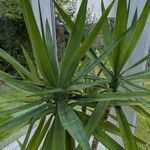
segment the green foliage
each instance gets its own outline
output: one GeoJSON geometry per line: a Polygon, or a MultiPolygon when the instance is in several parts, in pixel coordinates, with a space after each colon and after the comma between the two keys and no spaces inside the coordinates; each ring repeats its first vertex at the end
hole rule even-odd
{"type": "MultiPolygon", "coordinates": [[[[67,27],[69,34],[69,38],[60,62],[55,54],[56,51],[48,22],[42,27],[47,32],[41,35],[36,23],[29,0],[21,0],[21,4],[23,11],[23,15],[31,42],[34,59],[32,59],[26,50],[22,47],[27,62],[28,68],[22,65],[8,54],[4,50],[0,49],[0,56],[17,70],[17,74],[21,77],[18,79],[0,70],[0,79],[9,85],[24,91],[30,92],[24,99],[17,98],[14,100],[10,100],[11,103],[15,102],[21,105],[0,111],[0,116],[13,115],[13,117],[0,124],[0,134],[3,135],[0,140],[0,149],[18,139],[21,135],[20,131],[25,128],[28,128],[24,143],[18,143],[22,150],[32,150],[40,148],[46,150],[52,149],[53,150],[75,150],[74,143],[76,140],[79,144],[77,149],[91,150],[88,139],[93,136],[96,138],[109,149],[116,150],[116,149],[137,150],[137,143],[147,144],[144,140],[137,137],[130,131],[132,126],[128,121],[124,112],[121,106],[127,106],[138,112],[147,119],[150,119],[150,113],[145,109],[150,107],[150,103],[144,98],[150,95],[150,91],[133,82],[135,80],[146,81],[149,71],[144,71],[128,76],[123,73],[141,64],[149,58],[149,55],[139,60],[133,65],[123,72],[122,69],[131,53],[134,49],[142,32],[150,10],[150,1],[148,0],[139,19],[127,29],[127,23],[128,19],[127,14],[129,9],[126,5],[127,0],[119,0],[114,33],[110,32],[107,18],[110,11],[113,6],[113,2],[105,9],[103,5],[103,14],[87,35],[84,35],[87,5],[88,0],[82,0],[80,8],[75,21],[71,20],[71,17],[66,14],[60,6],[55,2],[56,7],[67,27]],[[92,48],[92,44],[101,30],[108,32],[104,39],[104,47],[103,51],[97,51],[92,48]],[[124,143],[125,148],[120,145],[109,136],[108,132],[121,137],[124,143]],[[119,125],[118,127],[107,120],[110,115],[119,125]],[[110,108],[115,108],[116,116],[112,116],[109,111],[110,108]],[[11,140],[6,136],[12,133],[11,140]],[[106,60],[113,63],[108,66],[106,60]],[[134,43],[128,42],[129,38],[134,43]],[[16,131],[18,136],[13,135],[16,131]],[[123,10],[124,16],[121,15],[123,10]],[[35,131],[31,132],[36,127],[35,131]]],[[[9,101],[2,100],[3,104],[9,101]]]]}
{"type": "Polygon", "coordinates": [[[0,16],[3,17],[9,18],[12,19],[22,19],[22,9],[21,11],[19,0],[0,0],[0,11],[1,9],[0,14],[0,16]]]}
{"type": "MultiPolygon", "coordinates": [[[[0,47],[7,51],[9,54],[17,59],[24,65],[26,65],[25,61],[21,48],[21,44],[23,44],[28,50],[28,52],[30,52],[29,49],[31,49],[30,43],[26,28],[23,18],[22,14],[22,10],[21,10],[19,1],[17,0],[1,0],[0,3],[0,23],[0,47]]],[[[16,76],[16,73],[14,69],[4,61],[1,58],[0,61],[0,69],[10,73],[14,75],[15,74],[16,76]]]]}

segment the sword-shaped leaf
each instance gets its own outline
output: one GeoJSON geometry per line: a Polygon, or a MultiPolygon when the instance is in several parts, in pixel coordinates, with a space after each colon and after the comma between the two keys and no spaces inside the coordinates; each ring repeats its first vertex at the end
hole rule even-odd
{"type": "Polygon", "coordinates": [[[61,69],[58,83],[60,85],[58,86],[63,86],[66,81],[71,79],[69,79],[70,77],[70,73],[72,76],[72,72],[74,72],[75,71],[70,68],[75,68],[72,66],[73,58],[73,57],[78,49],[79,49],[83,35],[84,28],[86,15],[87,5],[87,0],[82,0],[82,2],[77,16],[76,21],[71,34],[66,48],[65,51],[64,55],[62,59],[61,65],[61,69]]]}
{"type": "Polygon", "coordinates": [[[20,73],[27,78],[36,83],[40,85],[41,84],[43,83],[36,77],[38,76],[36,76],[33,74],[32,74],[23,66],[15,59],[6,52],[4,50],[0,49],[0,57],[1,57],[11,65],[13,66],[11,67],[13,67],[20,73]]]}
{"type": "MultiPolygon", "coordinates": [[[[127,5],[127,1],[125,0],[119,0],[118,3],[117,13],[115,26],[114,33],[114,40],[118,39],[122,33],[124,33],[127,29],[128,16],[127,5]]],[[[126,43],[126,39],[125,39],[121,41],[118,45],[113,51],[112,56],[113,54],[113,66],[115,74],[118,75],[122,66],[120,66],[121,63],[124,56],[126,43]]]]}
{"type": "Polygon", "coordinates": [[[75,113],[66,103],[61,101],[61,102],[58,103],[58,111],[60,119],[61,122],[63,126],[68,132],[81,146],[83,150],[90,150],[90,146],[89,145],[87,133],[86,133],[82,124],[80,120],[75,113]]]}
{"type": "Polygon", "coordinates": [[[30,57],[28,53],[23,46],[21,46],[22,48],[23,53],[29,68],[31,73],[37,77],[38,77],[38,75],[36,67],[34,63],[30,57]]]}
{"type": "Polygon", "coordinates": [[[65,131],[60,121],[58,114],[57,113],[54,123],[53,136],[52,149],[55,150],[64,150],[65,146],[65,131]]]}
{"type": "Polygon", "coordinates": [[[114,140],[106,133],[100,128],[98,128],[93,132],[95,133],[93,133],[96,138],[105,146],[109,149],[112,150],[124,150],[124,148],[123,148],[114,140]]]}
{"type": "Polygon", "coordinates": [[[149,15],[150,9],[150,1],[148,0],[147,1],[144,8],[143,9],[143,10],[141,14],[140,19],[136,24],[135,29],[132,35],[132,37],[128,43],[128,46],[126,47],[126,51],[124,55],[123,61],[122,62],[122,66],[124,66],[124,65],[129,58],[138,42],[145,26],[147,19],[149,15]]]}
{"type": "Polygon", "coordinates": [[[137,144],[134,137],[132,132],[130,128],[130,126],[122,109],[119,105],[118,107],[115,107],[116,114],[118,118],[118,121],[122,137],[124,144],[126,150],[132,150],[130,149],[138,150],[137,144]]]}
{"type": "Polygon", "coordinates": [[[22,90],[31,92],[39,94],[40,93],[43,91],[42,88],[39,87],[29,82],[22,80],[15,79],[14,77],[2,71],[0,71],[0,79],[6,83],[7,84],[14,87],[15,88],[21,89],[22,90]]]}
{"type": "Polygon", "coordinates": [[[37,65],[40,72],[40,73],[48,86],[49,85],[55,86],[56,84],[56,78],[53,71],[52,66],[52,64],[50,62],[47,51],[41,36],[35,20],[34,15],[32,10],[31,5],[29,0],[21,0],[21,4],[22,6],[24,19],[26,24],[29,35],[31,42],[35,59],[37,65]]]}

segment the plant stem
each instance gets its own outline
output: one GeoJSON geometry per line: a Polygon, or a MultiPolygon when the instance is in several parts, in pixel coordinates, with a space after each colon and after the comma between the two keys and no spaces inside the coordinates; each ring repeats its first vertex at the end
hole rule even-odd
{"type": "Polygon", "coordinates": [[[92,150],[97,150],[98,146],[98,142],[99,143],[97,139],[95,138],[94,137],[92,144],[92,150]]]}
{"type": "MultiPolygon", "coordinates": [[[[111,88],[113,92],[117,92],[118,84],[118,80],[119,79],[115,78],[113,80],[112,78],[112,83],[110,84],[110,88],[111,88]]],[[[99,143],[97,139],[95,138],[94,137],[92,144],[92,150],[97,150],[98,146],[98,142],[99,143]]],[[[107,121],[108,118],[110,113],[111,107],[108,107],[104,115],[103,120],[106,121],[107,121]]]]}

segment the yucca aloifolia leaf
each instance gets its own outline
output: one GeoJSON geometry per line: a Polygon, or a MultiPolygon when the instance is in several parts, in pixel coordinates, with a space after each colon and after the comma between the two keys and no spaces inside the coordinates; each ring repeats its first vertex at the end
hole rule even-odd
{"type": "MultiPolygon", "coordinates": [[[[108,132],[115,135],[120,136],[121,136],[121,134],[119,128],[112,123],[110,122],[101,122],[99,127],[100,127],[103,131],[108,132]]],[[[141,144],[145,144],[143,145],[149,144],[147,143],[141,139],[133,135],[136,141],[137,142],[141,144]]],[[[130,124],[131,127],[135,128],[136,127],[130,124]]],[[[115,120],[118,121],[118,120],[119,119],[115,120]]]]}
{"type": "Polygon", "coordinates": [[[46,46],[45,46],[41,36],[35,20],[34,15],[32,10],[31,5],[29,0],[21,0],[21,3],[23,11],[24,18],[27,28],[29,36],[31,40],[33,51],[36,63],[40,72],[40,73],[42,76],[47,85],[56,86],[56,80],[57,80],[52,68],[52,64],[50,62],[47,51],[46,46]]]}
{"type": "Polygon", "coordinates": [[[29,126],[24,140],[22,145],[20,146],[21,148],[21,150],[24,150],[26,147],[30,137],[31,133],[33,129],[35,121],[34,118],[34,116],[31,120],[31,122],[29,126]]]}
{"type": "Polygon", "coordinates": [[[0,149],[4,149],[5,148],[10,144],[16,141],[22,136],[26,134],[26,128],[23,128],[23,129],[9,133],[9,134],[1,138],[0,139],[0,149]]]}
{"type": "MultiPolygon", "coordinates": [[[[102,26],[105,21],[106,20],[109,13],[113,5],[113,1],[108,7],[101,17],[91,31],[85,39],[81,45],[81,46],[76,52],[74,56],[73,54],[73,62],[77,62],[76,61],[76,60],[80,60],[90,48],[92,43],[93,43],[99,33],[102,28],[102,26]]],[[[72,63],[74,64],[76,63],[72,63]]]]}
{"type": "Polygon", "coordinates": [[[44,25],[42,15],[41,5],[40,0],[36,0],[38,1],[39,15],[40,21],[40,26],[42,38],[44,43],[45,43],[45,33],[44,28],[45,30],[44,25]]]}
{"type": "MultiPolygon", "coordinates": [[[[102,33],[104,42],[105,49],[108,45],[109,47],[109,45],[111,42],[111,33],[110,28],[108,22],[107,18],[103,25],[102,29],[102,33]]],[[[102,0],[101,3],[101,5],[102,13],[106,12],[105,11],[104,1],[102,0]]]]}
{"type": "Polygon", "coordinates": [[[138,66],[144,62],[149,60],[150,58],[150,54],[149,54],[144,57],[140,59],[132,65],[130,66],[125,70],[120,74],[123,74],[129,70],[134,68],[138,66]]]}
{"type": "Polygon", "coordinates": [[[44,107],[42,106],[30,111],[18,116],[18,117],[13,118],[10,120],[0,125],[0,135],[4,134],[2,133],[8,134],[6,133],[10,133],[9,137],[3,138],[0,140],[1,141],[0,144],[0,148],[2,149],[9,144],[16,140],[20,137],[26,134],[26,125],[30,124],[31,122],[31,120],[34,116],[34,121],[36,121],[45,116],[52,113],[54,110],[51,109],[52,111],[44,109],[45,105],[44,107]],[[10,136],[11,135],[13,136],[10,136]]]}
{"type": "Polygon", "coordinates": [[[77,73],[77,74],[74,78],[71,84],[78,81],[86,76],[87,76],[88,73],[96,66],[105,58],[107,57],[105,56],[109,56],[113,48],[114,48],[129,34],[131,33],[135,26],[134,25],[132,26],[119,37],[116,41],[112,41],[110,45],[104,49],[104,50],[99,57],[94,60],[94,61],[89,63],[83,70],[82,72],[77,73]]]}
{"type": "MultiPolygon", "coordinates": [[[[104,49],[110,45],[113,38],[112,39],[112,35],[111,31],[112,33],[110,26],[108,22],[108,20],[107,18],[102,27],[102,34],[104,42],[104,49]]],[[[105,12],[105,8],[104,1],[102,0],[101,3],[101,8],[103,14],[105,12]]],[[[112,63],[113,65],[112,60],[112,53],[111,53],[108,58],[110,58],[107,60],[111,63],[110,64],[112,68],[112,63]]]]}
{"type": "Polygon", "coordinates": [[[36,143],[36,147],[38,147],[38,149],[43,142],[43,140],[45,136],[48,131],[48,130],[51,126],[53,119],[52,121],[53,117],[53,113],[46,122],[45,120],[45,123],[39,135],[38,136],[37,142],[36,143]]]}
{"type": "Polygon", "coordinates": [[[52,150],[54,149],[55,150],[64,150],[65,146],[65,131],[60,121],[58,113],[55,117],[54,124],[53,135],[52,150]]]}
{"type": "Polygon", "coordinates": [[[29,141],[28,145],[26,149],[27,150],[31,150],[38,149],[39,142],[38,144],[39,141],[38,141],[40,133],[44,125],[45,121],[45,117],[44,117],[42,118],[41,118],[37,127],[33,135],[29,141]]]}
{"type": "Polygon", "coordinates": [[[50,110],[46,109],[47,105],[43,105],[43,106],[38,107],[27,112],[18,116],[7,121],[0,125],[0,134],[13,132],[18,130],[24,127],[29,124],[30,124],[31,119],[34,117],[36,117],[36,121],[37,120],[53,112],[55,110],[53,109],[50,110]]]}
{"type": "Polygon", "coordinates": [[[127,61],[132,53],[134,49],[137,44],[137,43],[139,40],[145,26],[147,19],[149,15],[150,9],[150,1],[148,0],[147,1],[145,5],[141,14],[140,19],[136,24],[135,29],[130,40],[129,42],[128,40],[128,47],[127,45],[126,50],[123,58],[122,65],[120,66],[124,66],[124,65],[127,61]]]}
{"type": "MultiPolygon", "coordinates": [[[[114,33],[114,38],[115,40],[118,39],[119,36],[126,31],[127,27],[127,23],[128,19],[127,17],[128,13],[127,8],[127,1],[125,0],[119,0],[118,3],[117,13],[115,26],[114,33]]],[[[112,53],[113,57],[113,65],[114,71],[116,75],[120,72],[120,67],[121,67],[120,65],[124,55],[125,48],[126,42],[125,44],[126,39],[125,39],[121,41],[115,49],[114,49],[112,53]]]]}
{"type": "Polygon", "coordinates": [[[115,100],[125,101],[130,99],[134,101],[136,101],[136,98],[138,98],[150,96],[150,91],[136,91],[132,92],[123,92],[109,93],[93,94],[89,94],[74,98],[77,99],[79,100],[77,101],[89,102],[104,101],[117,101],[115,100]]]}
{"type": "Polygon", "coordinates": [[[138,150],[137,144],[133,135],[131,131],[130,126],[122,109],[119,105],[118,107],[115,107],[116,113],[117,116],[120,129],[124,144],[126,150],[132,150],[130,149],[138,150]]]}
{"type": "Polygon", "coordinates": [[[0,117],[3,116],[7,115],[6,116],[9,114],[13,114],[19,112],[21,113],[22,111],[32,109],[40,105],[42,105],[43,101],[42,100],[38,100],[34,102],[31,102],[22,106],[21,106],[14,108],[6,110],[4,110],[0,111],[0,117]]]}
{"type": "Polygon", "coordinates": [[[27,69],[23,66],[15,59],[6,52],[4,50],[0,49],[0,57],[1,57],[5,60],[20,73],[26,78],[27,78],[36,84],[36,83],[40,85],[43,84],[42,81],[41,81],[36,77],[38,76],[34,76],[36,75],[30,73],[28,70],[29,69],[27,69]]]}
{"type": "Polygon", "coordinates": [[[53,121],[46,135],[42,146],[42,150],[47,150],[52,149],[53,133],[54,125],[54,121],[53,121]]]}
{"type": "Polygon", "coordinates": [[[48,56],[51,64],[52,64],[52,69],[57,80],[58,76],[58,69],[57,62],[58,64],[57,60],[58,62],[57,58],[58,60],[57,56],[56,52],[57,53],[55,49],[55,45],[53,39],[52,40],[52,35],[50,27],[48,20],[46,20],[46,24],[45,31],[46,32],[45,35],[45,40],[47,51],[48,56]]]}
{"type": "Polygon", "coordinates": [[[139,105],[140,106],[135,105],[137,106],[133,106],[131,107],[141,115],[146,117],[144,118],[146,118],[150,119],[150,114],[144,107],[139,105]]]}
{"type": "Polygon", "coordinates": [[[99,102],[96,106],[91,116],[88,121],[86,126],[85,129],[89,136],[90,134],[91,136],[91,134],[96,128],[100,120],[103,119],[104,115],[109,104],[109,102],[99,102]]]}
{"type": "Polygon", "coordinates": [[[30,57],[28,53],[23,46],[21,46],[24,56],[26,60],[26,64],[27,63],[31,73],[34,75],[36,76],[34,77],[38,77],[38,75],[36,67],[34,63],[30,57]]]}
{"type": "Polygon", "coordinates": [[[65,137],[65,150],[74,150],[75,148],[75,141],[74,140],[66,130],[65,137]]]}
{"type": "MultiPolygon", "coordinates": [[[[85,128],[86,133],[87,132],[89,138],[93,132],[97,127],[99,123],[100,120],[104,118],[103,117],[109,104],[109,102],[99,102],[96,106],[90,118],[89,119],[85,128]]],[[[77,150],[81,150],[81,147],[78,147],[77,150]]]]}
{"type": "MultiPolygon", "coordinates": [[[[71,79],[71,78],[76,70],[77,66],[79,62],[80,58],[82,58],[82,55],[83,57],[85,53],[89,50],[91,45],[99,33],[101,29],[103,24],[107,17],[112,7],[113,3],[113,1],[99,20],[95,26],[84,41],[78,50],[75,51],[74,55],[71,56],[73,57],[69,60],[71,65],[70,64],[69,74],[70,72],[70,77],[67,79],[71,79]]],[[[71,25],[70,27],[69,25],[70,29],[68,30],[71,30],[71,25]]],[[[62,18],[65,19],[65,18],[66,17],[62,18]]],[[[71,19],[70,22],[72,22],[71,19]]],[[[69,20],[65,21],[66,22],[69,20]]]]}
{"type": "Polygon", "coordinates": [[[58,84],[60,85],[58,86],[63,86],[66,81],[70,79],[70,74],[72,74],[73,70],[71,69],[70,71],[70,68],[74,68],[74,66],[72,66],[72,61],[73,57],[78,49],[79,49],[80,45],[83,35],[84,28],[86,15],[87,5],[87,0],[82,0],[82,2],[77,16],[76,21],[71,34],[66,48],[64,54],[63,59],[62,57],[61,68],[58,84]]]}
{"type": "Polygon", "coordinates": [[[88,141],[88,137],[80,120],[75,113],[65,102],[62,101],[58,103],[58,110],[59,116],[61,123],[63,126],[68,132],[81,146],[83,150],[90,150],[89,142],[88,141]]]}
{"type": "MultiPolygon", "coordinates": [[[[101,122],[100,120],[99,124],[93,132],[93,136],[97,138],[96,139],[106,147],[109,149],[114,150],[124,150],[117,142],[106,133],[105,134],[105,130],[104,132],[101,127],[103,126],[101,126],[101,122]]],[[[82,121],[84,125],[85,126],[86,126],[89,116],[86,115],[80,112],[77,112],[78,115],[82,121]]]]}
{"type": "Polygon", "coordinates": [[[94,131],[93,135],[105,146],[109,149],[112,150],[124,150],[124,148],[122,147],[114,140],[106,133],[99,127],[94,131]]]}
{"type": "Polygon", "coordinates": [[[140,80],[139,81],[143,80],[143,82],[146,78],[147,80],[150,79],[149,77],[150,75],[150,69],[146,70],[133,74],[130,75],[125,77],[121,77],[127,80],[131,81],[138,80],[136,81],[140,80]]]}
{"type": "Polygon", "coordinates": [[[74,22],[72,21],[70,16],[62,9],[64,8],[60,8],[62,7],[54,0],[55,7],[56,7],[59,13],[64,21],[65,25],[66,25],[67,29],[69,32],[70,34],[72,31],[74,26],[74,22]]]}
{"type": "Polygon", "coordinates": [[[128,18],[129,16],[131,4],[131,0],[129,0],[128,3],[128,18]]]}
{"type": "Polygon", "coordinates": [[[43,92],[42,88],[39,87],[29,82],[22,80],[18,80],[16,79],[12,76],[2,71],[0,71],[0,79],[6,83],[7,84],[16,88],[26,91],[32,92],[38,94],[42,92],[43,92]]]}

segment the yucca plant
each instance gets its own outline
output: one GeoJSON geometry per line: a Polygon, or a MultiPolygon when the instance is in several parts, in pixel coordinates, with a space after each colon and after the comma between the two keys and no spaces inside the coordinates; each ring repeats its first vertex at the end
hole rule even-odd
{"type": "Polygon", "coordinates": [[[32,45],[34,57],[33,61],[23,47],[22,48],[29,68],[26,68],[0,48],[0,56],[14,67],[21,79],[18,79],[4,72],[0,71],[0,79],[9,85],[28,92],[24,99],[1,100],[1,104],[14,103],[18,106],[5,110],[1,110],[0,117],[6,117],[4,121],[0,124],[0,149],[17,140],[21,150],[35,150],[39,149],[46,150],[73,150],[77,149],[90,150],[89,138],[94,137],[110,150],[134,150],[138,149],[137,142],[144,144],[147,143],[134,135],[129,128],[134,126],[129,124],[123,111],[121,106],[129,106],[149,120],[150,114],[143,106],[149,107],[149,102],[143,98],[150,95],[150,91],[131,81],[138,80],[142,81],[148,78],[149,71],[145,71],[127,76],[124,75],[125,72],[137,66],[143,62],[149,59],[149,55],[141,59],[127,69],[123,70],[124,66],[134,49],[141,35],[150,10],[150,0],[147,1],[140,18],[135,17],[134,21],[131,27],[127,28],[128,14],[127,0],[119,0],[114,33],[112,35],[109,30],[109,26],[107,20],[108,15],[113,5],[113,2],[105,9],[102,2],[102,6],[103,14],[86,38],[83,35],[88,0],[83,0],[74,23],[61,7],[55,1],[54,3],[64,22],[70,34],[69,40],[60,62],[58,62],[50,27],[47,21],[45,27],[42,23],[41,9],[39,4],[39,9],[41,20],[41,33],[40,33],[35,20],[29,0],[21,0],[20,2],[23,10],[24,18],[32,45]],[[105,45],[104,50],[99,51],[92,49],[91,45],[101,30],[103,34],[105,45]],[[124,144],[123,146],[119,144],[109,136],[108,132],[122,137],[124,144]],[[108,121],[109,116],[119,123],[119,127],[108,121]],[[108,111],[111,107],[115,107],[116,116],[112,115],[108,111]],[[22,142],[17,139],[25,134],[25,138],[22,142]],[[111,61],[110,65],[107,64],[111,61]]]}

